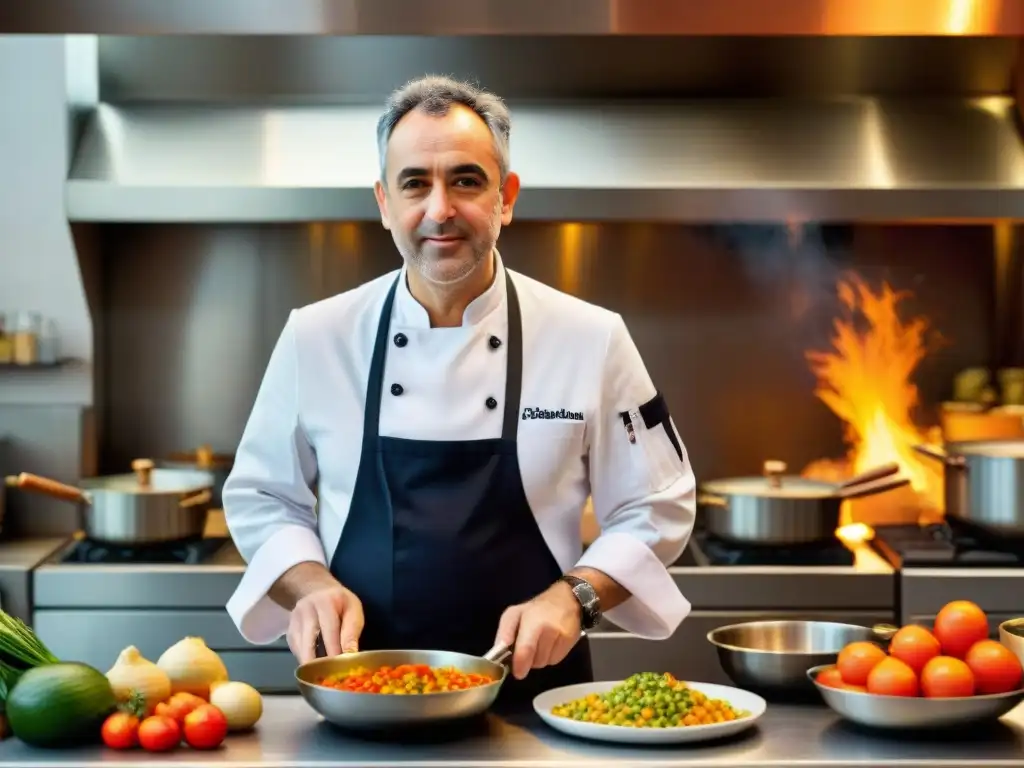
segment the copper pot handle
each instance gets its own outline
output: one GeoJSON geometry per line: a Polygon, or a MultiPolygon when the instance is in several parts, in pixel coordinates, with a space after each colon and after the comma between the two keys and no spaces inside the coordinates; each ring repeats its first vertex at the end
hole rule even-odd
{"type": "Polygon", "coordinates": [[[856,475],[842,482],[837,488],[844,489],[851,487],[857,486],[896,474],[900,469],[899,463],[893,462],[892,463],[884,464],[856,475]]]}
{"type": "Polygon", "coordinates": [[[16,476],[8,476],[5,481],[7,486],[40,493],[62,500],[78,503],[89,503],[89,498],[82,490],[74,486],[33,474],[23,472],[16,476]]]}
{"type": "Polygon", "coordinates": [[[208,489],[199,492],[183,499],[179,503],[179,507],[183,509],[210,503],[212,499],[212,493],[208,489]]]}
{"type": "Polygon", "coordinates": [[[899,488],[910,484],[910,479],[906,477],[898,477],[896,478],[886,478],[870,483],[858,485],[845,489],[840,489],[836,496],[841,499],[851,499],[878,494],[899,488]]]}

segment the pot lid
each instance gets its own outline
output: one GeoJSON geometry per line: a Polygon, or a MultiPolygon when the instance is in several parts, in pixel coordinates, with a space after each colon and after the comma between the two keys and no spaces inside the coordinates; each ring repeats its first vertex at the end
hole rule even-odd
{"type": "Polygon", "coordinates": [[[123,493],[148,494],[189,494],[212,488],[215,478],[209,473],[196,470],[154,469],[154,461],[147,459],[137,459],[132,462],[133,473],[105,476],[87,479],[80,484],[83,489],[89,491],[107,491],[123,493]]]}
{"type": "Polygon", "coordinates": [[[779,461],[765,461],[764,466],[764,475],[719,479],[702,484],[702,489],[707,493],[723,495],[749,495],[770,498],[802,498],[817,499],[837,496],[837,488],[835,484],[794,475],[785,475],[786,463],[779,461]]]}

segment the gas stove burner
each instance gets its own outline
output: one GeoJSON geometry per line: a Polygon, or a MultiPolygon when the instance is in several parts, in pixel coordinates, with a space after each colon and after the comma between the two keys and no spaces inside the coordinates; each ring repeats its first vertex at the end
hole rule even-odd
{"type": "Polygon", "coordinates": [[[896,568],[930,567],[1024,567],[1024,543],[1010,539],[995,538],[961,521],[948,520],[942,523],[926,525],[881,525],[875,527],[874,547],[896,568]]]}
{"type": "Polygon", "coordinates": [[[855,555],[839,541],[801,545],[777,546],[746,546],[724,541],[703,532],[693,534],[711,565],[725,566],[852,566],[855,562],[855,555]]]}
{"type": "Polygon", "coordinates": [[[206,538],[163,544],[119,545],[84,539],[76,543],[61,560],[64,564],[197,564],[202,562],[218,550],[227,539],[221,538],[206,538]]]}

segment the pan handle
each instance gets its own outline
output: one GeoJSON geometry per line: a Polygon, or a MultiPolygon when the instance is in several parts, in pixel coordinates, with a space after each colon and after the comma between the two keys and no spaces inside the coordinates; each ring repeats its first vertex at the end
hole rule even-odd
{"type": "Polygon", "coordinates": [[[210,502],[212,498],[211,492],[207,489],[199,492],[183,499],[179,503],[179,508],[184,509],[196,506],[201,506],[210,502]]]}
{"type": "Polygon", "coordinates": [[[513,651],[512,647],[498,641],[482,658],[497,664],[500,664],[510,657],[513,651]]]}
{"type": "Polygon", "coordinates": [[[4,482],[7,486],[40,493],[62,500],[78,503],[88,503],[89,499],[81,489],[61,482],[29,473],[23,472],[16,476],[8,476],[4,482]]]}
{"type": "Polygon", "coordinates": [[[698,495],[697,500],[697,504],[700,506],[704,506],[725,507],[729,505],[726,499],[720,496],[703,493],[698,495]]]}
{"type": "MultiPolygon", "coordinates": [[[[495,663],[500,664],[509,659],[513,652],[513,647],[500,642],[498,642],[482,657],[486,660],[495,663]]],[[[586,637],[586,631],[580,631],[580,638],[586,637]]]]}
{"type": "Polygon", "coordinates": [[[840,484],[837,489],[845,489],[863,484],[896,474],[900,468],[899,464],[895,462],[891,462],[853,476],[840,484]]]}
{"type": "Polygon", "coordinates": [[[941,448],[929,445],[921,444],[915,444],[913,448],[917,453],[951,467],[962,467],[964,462],[961,456],[950,454],[941,448]]]}
{"type": "Polygon", "coordinates": [[[898,478],[887,478],[870,483],[858,485],[851,488],[841,489],[837,492],[837,496],[842,499],[849,499],[878,494],[910,484],[910,479],[905,477],[898,478]]]}

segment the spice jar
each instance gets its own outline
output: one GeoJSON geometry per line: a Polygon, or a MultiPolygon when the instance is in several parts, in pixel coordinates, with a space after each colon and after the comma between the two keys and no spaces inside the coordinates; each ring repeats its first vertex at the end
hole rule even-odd
{"type": "Polygon", "coordinates": [[[54,365],[58,363],[60,352],[60,340],[56,324],[54,320],[48,319],[43,326],[42,330],[37,342],[37,360],[39,364],[50,365],[54,365]]]}
{"type": "Polygon", "coordinates": [[[13,350],[13,358],[15,363],[21,365],[29,365],[36,364],[38,360],[38,343],[42,322],[40,314],[35,312],[19,312],[15,314],[12,328],[13,350]]]}
{"type": "Polygon", "coordinates": [[[0,365],[11,364],[13,361],[13,343],[8,326],[5,315],[0,312],[0,365]]]}

